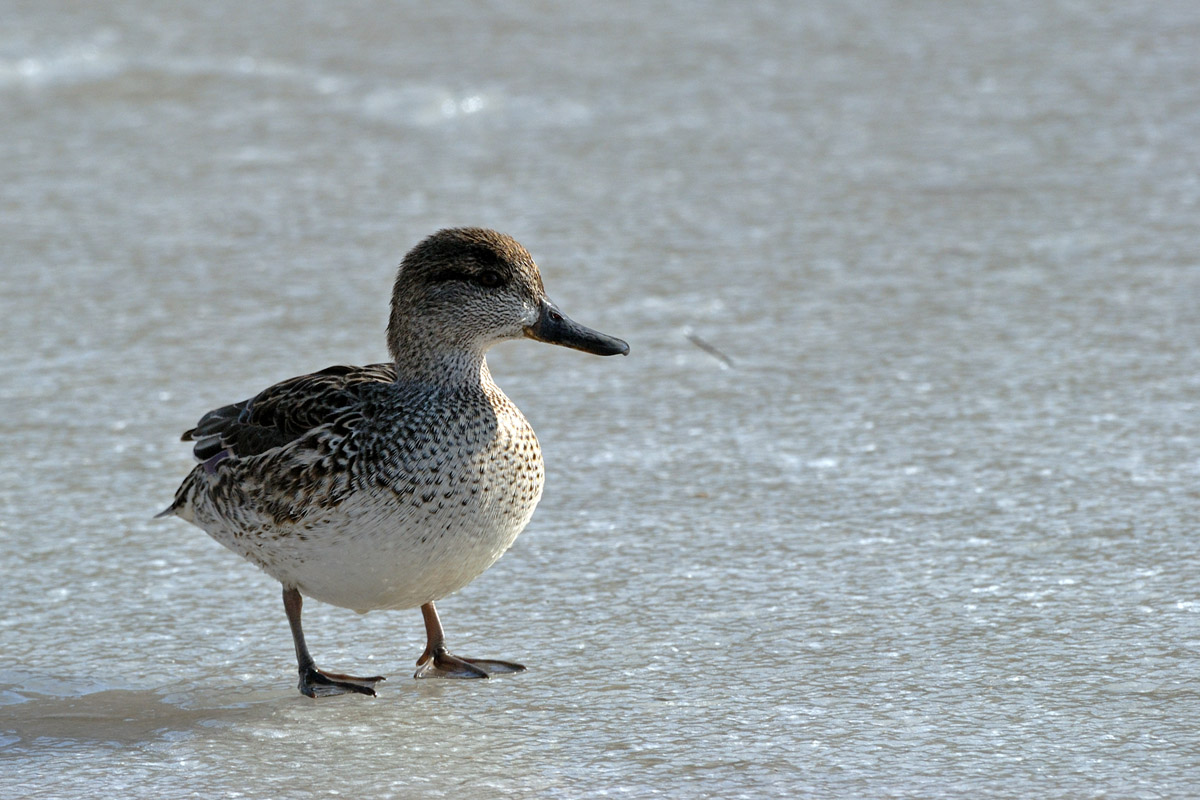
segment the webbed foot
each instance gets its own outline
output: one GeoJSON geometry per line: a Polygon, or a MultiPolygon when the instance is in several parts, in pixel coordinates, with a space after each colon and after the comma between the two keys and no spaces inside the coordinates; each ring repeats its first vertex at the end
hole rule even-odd
{"type": "Polygon", "coordinates": [[[426,652],[418,662],[414,678],[488,678],[493,674],[522,672],[526,669],[523,665],[505,661],[461,657],[451,654],[443,648],[432,653],[426,652]]]}
{"type": "Polygon", "coordinates": [[[376,696],[374,684],[387,679],[383,676],[359,677],[322,671],[313,665],[300,670],[299,691],[307,697],[323,697],[354,693],[376,696]]]}

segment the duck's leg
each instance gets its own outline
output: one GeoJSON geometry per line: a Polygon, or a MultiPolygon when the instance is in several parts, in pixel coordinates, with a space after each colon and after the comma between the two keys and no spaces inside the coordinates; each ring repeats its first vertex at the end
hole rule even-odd
{"type": "Polygon", "coordinates": [[[294,641],[299,673],[299,691],[309,697],[330,696],[349,693],[358,693],[375,696],[374,684],[385,679],[382,675],[364,678],[322,671],[317,668],[307,648],[301,626],[302,596],[296,588],[283,587],[283,600],[294,641]]]}
{"type": "Polygon", "coordinates": [[[525,670],[524,666],[511,662],[461,657],[450,654],[446,649],[444,632],[432,601],[421,606],[427,633],[427,648],[417,663],[415,678],[488,678],[490,674],[520,672],[525,670]]]}

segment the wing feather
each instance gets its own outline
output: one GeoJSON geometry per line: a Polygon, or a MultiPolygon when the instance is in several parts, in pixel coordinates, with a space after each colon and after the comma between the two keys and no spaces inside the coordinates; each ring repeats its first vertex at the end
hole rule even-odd
{"type": "Polygon", "coordinates": [[[226,457],[243,458],[262,454],[298,440],[314,429],[332,422],[361,399],[360,391],[366,384],[394,382],[396,375],[393,364],[374,364],[360,367],[334,366],[314,373],[285,380],[270,387],[252,398],[212,410],[201,417],[196,426],[183,434],[182,441],[195,441],[194,454],[199,462],[217,461],[226,457]]]}

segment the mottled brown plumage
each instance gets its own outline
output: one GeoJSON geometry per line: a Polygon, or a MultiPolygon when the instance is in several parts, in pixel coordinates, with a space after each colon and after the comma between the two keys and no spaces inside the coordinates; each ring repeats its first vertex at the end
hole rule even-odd
{"type": "Polygon", "coordinates": [[[248,400],[211,410],[182,438],[194,441],[198,465],[186,478],[167,512],[195,523],[219,541],[280,580],[296,644],[301,691],[310,695],[352,691],[373,694],[374,679],[335,675],[315,669],[300,630],[301,595],[361,611],[422,606],[430,641],[417,674],[484,678],[489,671],[514,671],[519,665],[456,658],[445,651],[433,601],[459,589],[499,558],[527,523],[541,495],[544,476],[539,444],[527,421],[490,378],[484,354],[497,341],[527,337],[606,355],[628,352],[625,343],[572,323],[547,300],[536,265],[525,249],[509,237],[479,228],[443,230],[421,242],[405,258],[394,285],[387,343],[394,362],[360,367],[338,366],[278,383],[248,400]]]}
{"type": "Polygon", "coordinates": [[[330,421],[340,412],[353,407],[362,400],[361,388],[368,383],[392,383],[397,379],[394,364],[375,364],[363,367],[333,366],[315,373],[286,380],[271,387],[252,398],[213,410],[204,415],[194,428],[182,434],[182,441],[195,441],[194,454],[202,463],[216,455],[243,457],[253,456],[294,441],[305,433],[330,421]]]}

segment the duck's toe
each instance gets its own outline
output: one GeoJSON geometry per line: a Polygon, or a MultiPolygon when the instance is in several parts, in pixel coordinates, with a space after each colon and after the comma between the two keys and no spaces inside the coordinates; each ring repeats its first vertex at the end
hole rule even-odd
{"type": "Polygon", "coordinates": [[[442,649],[430,654],[424,654],[418,663],[414,678],[487,678],[494,674],[500,674],[522,672],[526,669],[523,665],[512,662],[497,660],[469,658],[456,656],[442,649]]]}
{"type": "Polygon", "coordinates": [[[299,691],[307,697],[323,697],[354,693],[376,696],[374,688],[376,683],[386,680],[385,676],[359,677],[322,671],[314,666],[300,671],[299,691]]]}

